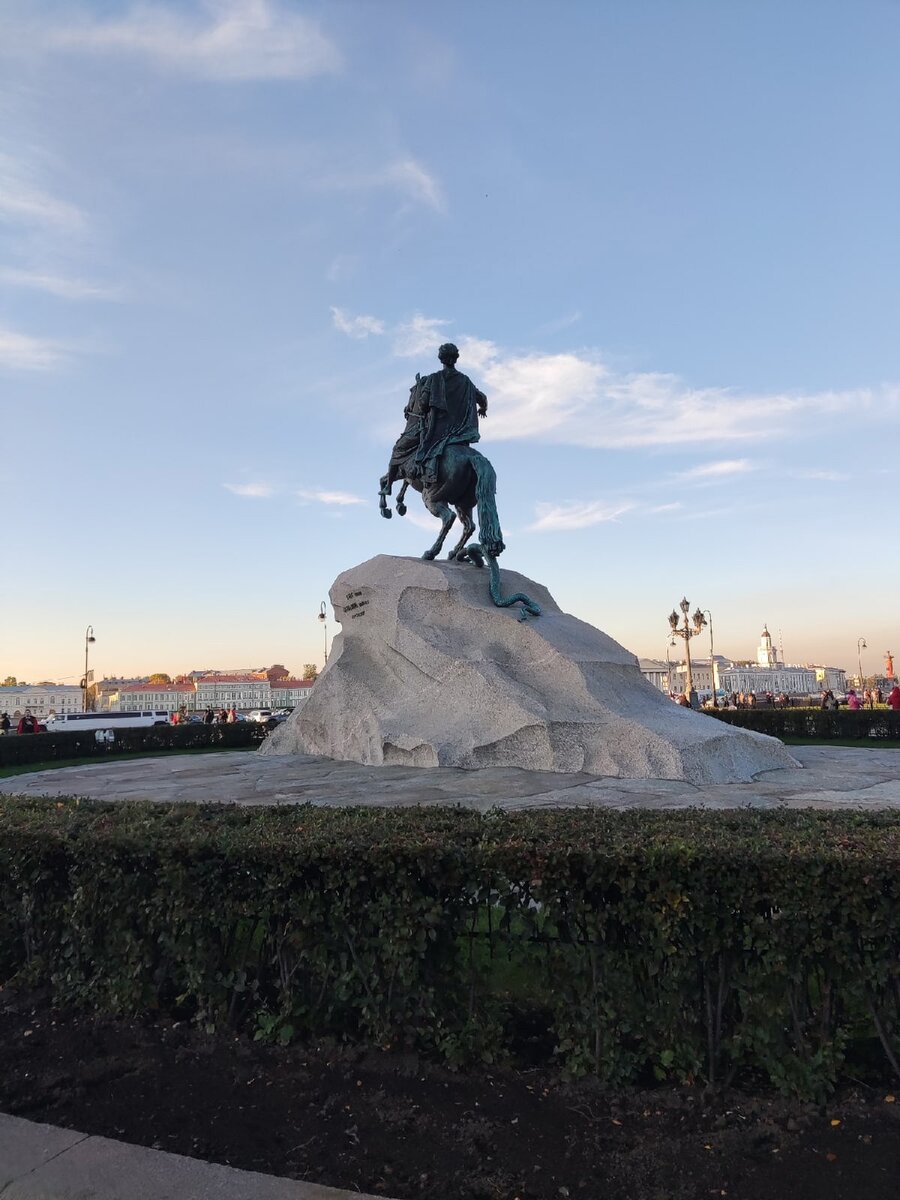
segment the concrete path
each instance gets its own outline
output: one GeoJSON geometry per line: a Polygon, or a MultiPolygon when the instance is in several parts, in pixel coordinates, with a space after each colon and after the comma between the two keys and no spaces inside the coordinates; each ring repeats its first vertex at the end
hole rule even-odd
{"type": "Polygon", "coordinates": [[[474,771],[446,768],[373,767],[308,756],[266,756],[243,751],[127,760],[39,772],[0,780],[0,794],[71,795],[101,799],[272,805],[306,803],[330,806],[367,805],[382,806],[461,805],[483,811],[597,805],[616,808],[747,807],[900,808],[900,749],[830,747],[789,748],[801,767],[764,773],[750,783],[700,786],[672,780],[633,780],[496,767],[474,771]]]}
{"type": "Polygon", "coordinates": [[[4,1200],[214,1200],[377,1200],[374,1196],[251,1172],[25,1120],[0,1113],[0,1197],[4,1200]]]}

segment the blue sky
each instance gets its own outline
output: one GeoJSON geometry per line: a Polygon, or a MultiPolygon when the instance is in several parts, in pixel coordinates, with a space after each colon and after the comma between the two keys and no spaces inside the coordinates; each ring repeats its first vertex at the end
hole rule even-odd
{"type": "Polygon", "coordinates": [[[94,666],[108,674],[283,662],[294,669],[322,655],[318,608],[338,572],[377,553],[419,555],[434,524],[414,498],[407,520],[378,518],[376,491],[415,371],[435,370],[437,345],[450,338],[461,347],[460,365],[490,397],[480,447],[497,466],[507,565],[545,583],[563,606],[644,656],[664,656],[668,613],[683,594],[713,614],[718,652],[752,658],[765,621],[791,662],[823,661],[854,669],[858,636],[867,638],[863,669],[876,670],[886,649],[899,651],[895,518],[900,368],[899,77],[900,7],[895,3],[511,3],[305,2],[250,0],[142,4],[0,0],[0,489],[5,505],[0,676],[78,678],[86,624],[95,626],[94,666]]]}

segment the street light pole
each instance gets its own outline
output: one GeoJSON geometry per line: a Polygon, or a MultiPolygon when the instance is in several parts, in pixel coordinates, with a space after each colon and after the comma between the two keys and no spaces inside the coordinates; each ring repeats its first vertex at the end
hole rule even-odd
{"type": "Polygon", "coordinates": [[[324,634],[324,665],[327,666],[328,649],[327,628],[326,604],[324,600],[320,603],[320,610],[318,616],[319,621],[322,622],[324,634]]]}
{"type": "Polygon", "coordinates": [[[712,684],[712,701],[714,710],[718,708],[717,697],[717,689],[716,668],[714,654],[713,629],[713,624],[710,610],[704,610],[704,614],[708,619],[708,624],[710,636],[710,672],[712,684]]]}
{"type": "Polygon", "coordinates": [[[83,686],[83,711],[88,712],[88,670],[89,648],[96,640],[94,636],[92,625],[88,625],[85,632],[85,664],[83,686]]]}
{"type": "Polygon", "coordinates": [[[684,626],[679,628],[679,619],[678,614],[674,609],[668,618],[672,635],[681,637],[685,641],[686,664],[686,683],[685,694],[689,699],[694,689],[693,685],[692,668],[689,645],[690,639],[700,633],[707,623],[706,619],[699,607],[695,611],[692,616],[693,628],[689,625],[688,618],[690,603],[685,596],[679,606],[683,615],[684,626]]]}
{"type": "Polygon", "coordinates": [[[867,648],[867,644],[864,637],[857,638],[858,664],[858,685],[861,689],[863,686],[863,680],[861,662],[861,648],[867,648]]]}

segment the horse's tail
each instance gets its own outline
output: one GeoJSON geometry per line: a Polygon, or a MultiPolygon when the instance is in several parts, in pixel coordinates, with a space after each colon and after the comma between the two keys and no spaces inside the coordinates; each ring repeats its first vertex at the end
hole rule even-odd
{"type": "Polygon", "coordinates": [[[476,475],[476,497],[479,525],[479,541],[485,553],[496,558],[505,548],[496,503],[496,473],[491,463],[477,451],[471,450],[471,462],[476,475]]]}

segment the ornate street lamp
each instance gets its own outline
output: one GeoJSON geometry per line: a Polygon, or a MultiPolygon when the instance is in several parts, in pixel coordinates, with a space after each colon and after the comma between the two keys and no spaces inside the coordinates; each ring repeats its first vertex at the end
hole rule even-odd
{"type": "Polygon", "coordinates": [[[85,632],[85,663],[84,678],[82,682],[83,690],[83,711],[88,712],[88,670],[89,648],[96,640],[93,631],[92,625],[88,625],[85,632]]]}
{"type": "Polygon", "coordinates": [[[863,686],[863,680],[861,662],[861,649],[868,647],[864,637],[857,638],[858,664],[858,685],[861,689],[863,686]]]}
{"type": "Polygon", "coordinates": [[[683,626],[679,626],[679,617],[674,608],[668,619],[672,635],[682,638],[685,642],[686,664],[686,684],[685,693],[689,700],[693,689],[693,678],[689,644],[691,638],[697,636],[707,624],[704,614],[698,607],[692,615],[693,629],[689,623],[688,616],[690,608],[690,603],[685,596],[679,605],[683,618],[683,626]]]}
{"type": "Polygon", "coordinates": [[[324,640],[324,665],[327,666],[328,648],[327,623],[326,603],[323,599],[320,605],[320,610],[318,616],[318,620],[323,624],[324,640]]]}

